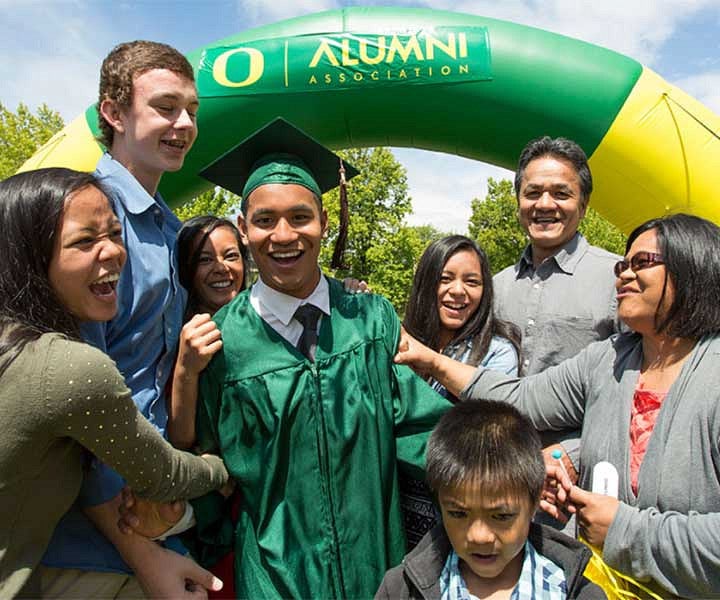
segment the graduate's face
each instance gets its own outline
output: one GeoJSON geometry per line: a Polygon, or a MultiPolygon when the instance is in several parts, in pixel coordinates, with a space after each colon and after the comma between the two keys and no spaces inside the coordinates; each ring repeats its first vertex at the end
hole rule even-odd
{"type": "Polygon", "coordinates": [[[318,261],[322,239],[327,227],[327,214],[320,210],[319,204],[313,193],[305,187],[295,184],[265,184],[255,189],[249,196],[246,214],[239,217],[238,222],[243,239],[251,252],[263,282],[277,291],[299,298],[307,298],[318,284],[320,276],[318,261]]]}
{"type": "Polygon", "coordinates": [[[510,580],[519,575],[524,555],[523,549],[535,509],[529,498],[518,498],[513,495],[503,494],[499,495],[490,493],[476,482],[469,482],[460,485],[439,490],[438,496],[444,526],[453,547],[459,557],[461,571],[469,585],[473,578],[487,579],[504,578],[510,580]]]}
{"type": "Polygon", "coordinates": [[[117,310],[116,285],[127,255],[123,246],[121,226],[106,197],[98,188],[89,185],[71,194],[65,201],[64,210],[57,229],[52,257],[49,264],[48,277],[52,288],[63,306],[80,321],[107,321],[114,317],[117,310]]]}

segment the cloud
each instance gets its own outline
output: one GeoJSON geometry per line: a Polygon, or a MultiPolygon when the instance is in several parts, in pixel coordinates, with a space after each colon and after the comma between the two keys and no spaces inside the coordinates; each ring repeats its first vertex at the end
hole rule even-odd
{"type": "Polygon", "coordinates": [[[684,78],[676,82],[676,85],[700,101],[719,115],[720,115],[720,70],[702,73],[684,78]]]}
{"type": "Polygon", "coordinates": [[[570,0],[551,0],[539,2],[534,0],[509,0],[501,2],[494,0],[430,0],[426,6],[502,19],[566,35],[618,51],[646,64],[653,65],[663,44],[669,39],[684,20],[704,9],[718,6],[717,0],[634,0],[605,0],[601,2],[570,0]]]}
{"type": "Polygon", "coordinates": [[[12,81],[12,87],[8,87],[0,99],[9,110],[15,110],[18,103],[23,102],[34,111],[40,104],[45,103],[52,109],[58,111],[66,122],[74,118],[87,109],[97,95],[98,60],[84,61],[67,54],[48,57],[28,57],[21,59],[24,67],[21,71],[9,75],[0,66],[0,78],[5,82],[12,81]]]}
{"type": "Polygon", "coordinates": [[[32,109],[43,103],[60,113],[66,121],[73,118],[85,110],[97,94],[97,75],[103,52],[92,46],[91,40],[108,39],[99,24],[92,23],[92,35],[88,35],[90,26],[83,5],[74,2],[54,3],[25,3],[3,0],[3,22],[0,29],[4,47],[4,60],[0,62],[0,79],[3,83],[0,99],[10,110],[15,110],[18,103],[23,102],[32,109]]]}
{"type": "Polygon", "coordinates": [[[271,2],[264,0],[238,0],[238,11],[242,19],[250,22],[246,25],[250,27],[268,24],[276,21],[314,13],[326,10],[341,8],[339,3],[333,0],[275,0],[271,2]]]}
{"type": "Polygon", "coordinates": [[[473,198],[484,198],[487,193],[487,178],[492,177],[496,179],[508,178],[512,179],[513,173],[505,169],[470,159],[447,154],[411,149],[392,148],[394,155],[406,169],[414,213],[407,220],[410,225],[430,224],[445,232],[466,233],[471,211],[470,205],[473,198]]]}

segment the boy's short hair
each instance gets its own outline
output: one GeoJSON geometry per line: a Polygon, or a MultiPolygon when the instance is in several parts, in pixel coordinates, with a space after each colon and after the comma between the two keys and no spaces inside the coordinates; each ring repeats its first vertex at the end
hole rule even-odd
{"type": "Polygon", "coordinates": [[[476,482],[486,489],[509,494],[521,498],[526,495],[534,505],[539,501],[544,482],[545,469],[540,438],[528,419],[512,406],[506,403],[484,400],[468,400],[455,405],[439,420],[428,441],[427,450],[426,479],[431,489],[436,493],[445,488],[476,482]]]}
{"type": "Polygon", "coordinates": [[[100,141],[109,149],[113,143],[114,130],[99,112],[100,104],[106,99],[111,99],[126,109],[132,102],[134,78],[152,69],[164,69],[172,71],[194,82],[194,75],[192,67],[186,57],[169,45],[157,42],[138,40],[117,45],[107,56],[102,63],[100,76],[98,108],[99,127],[101,132],[100,141]]]}

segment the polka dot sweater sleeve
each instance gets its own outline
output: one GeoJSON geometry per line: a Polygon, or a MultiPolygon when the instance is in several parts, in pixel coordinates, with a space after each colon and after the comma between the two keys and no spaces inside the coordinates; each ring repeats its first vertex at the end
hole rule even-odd
{"type": "Polygon", "coordinates": [[[43,393],[48,424],[56,436],[73,438],[122,475],[137,495],[156,501],[167,501],[184,498],[194,498],[222,486],[227,479],[227,471],[219,457],[201,457],[174,449],[139,412],[132,400],[130,392],[112,360],[100,351],[86,344],[71,341],[61,337],[55,337],[51,342],[43,375],[44,385],[43,393]]]}

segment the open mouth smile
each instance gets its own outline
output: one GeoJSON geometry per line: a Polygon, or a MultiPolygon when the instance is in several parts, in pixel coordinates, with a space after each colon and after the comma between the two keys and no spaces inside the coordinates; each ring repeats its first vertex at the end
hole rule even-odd
{"type": "Polygon", "coordinates": [[[119,273],[109,273],[99,278],[89,286],[92,293],[96,296],[102,298],[114,297],[114,295],[119,277],[119,273]]]}
{"type": "Polygon", "coordinates": [[[182,151],[186,148],[187,142],[183,140],[175,139],[171,139],[169,140],[161,140],[161,143],[175,150],[182,151]]]}
{"type": "Polygon", "coordinates": [[[559,218],[552,216],[545,216],[541,217],[535,217],[531,219],[534,224],[543,225],[554,224],[560,222],[559,218]]]}
{"type": "Polygon", "coordinates": [[[450,317],[460,317],[465,309],[470,305],[467,303],[460,303],[442,302],[442,307],[450,317]]]}
{"type": "Polygon", "coordinates": [[[224,289],[229,288],[232,284],[232,280],[222,280],[224,281],[220,281],[209,283],[208,286],[214,289],[224,289]]]}
{"type": "Polygon", "coordinates": [[[301,258],[305,251],[299,250],[274,251],[269,253],[269,257],[274,261],[279,264],[283,266],[289,266],[295,264],[295,262],[301,258]]]}

